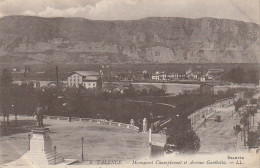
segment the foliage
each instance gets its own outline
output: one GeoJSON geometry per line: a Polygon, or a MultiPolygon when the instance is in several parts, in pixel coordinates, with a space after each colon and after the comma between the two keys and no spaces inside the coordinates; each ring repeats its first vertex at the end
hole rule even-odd
{"type": "Polygon", "coordinates": [[[252,98],[254,94],[254,92],[253,94],[254,89],[248,89],[244,91],[244,97],[247,98],[252,98]]]}
{"type": "Polygon", "coordinates": [[[132,84],[130,82],[128,89],[125,91],[126,95],[131,97],[132,96],[136,95],[136,91],[132,84]]]}
{"type": "Polygon", "coordinates": [[[9,87],[12,81],[12,79],[10,71],[8,71],[8,70],[4,68],[3,71],[2,76],[1,74],[0,85],[2,87],[9,87]]]}
{"type": "Polygon", "coordinates": [[[234,101],[235,111],[238,111],[240,107],[241,107],[247,104],[247,101],[244,99],[239,98],[237,101],[234,101]]]}
{"type": "Polygon", "coordinates": [[[247,111],[249,115],[254,116],[257,112],[257,111],[256,107],[250,107],[250,109],[249,107],[247,111]]]}
{"type": "Polygon", "coordinates": [[[219,115],[217,115],[214,120],[214,121],[219,122],[221,121],[221,116],[219,115]]]}
{"type": "Polygon", "coordinates": [[[240,121],[240,122],[244,127],[244,128],[248,126],[249,126],[249,118],[248,120],[249,116],[247,113],[244,113],[241,118],[240,121]]]}
{"type": "Polygon", "coordinates": [[[258,83],[258,77],[256,69],[255,71],[254,69],[245,71],[243,68],[237,67],[238,68],[234,68],[230,70],[224,78],[228,81],[235,83],[256,83],[254,84],[258,83]]]}
{"type": "Polygon", "coordinates": [[[167,137],[166,144],[172,144],[175,146],[167,146],[165,150],[167,151],[165,152],[172,151],[173,151],[172,148],[182,153],[193,153],[197,152],[200,148],[200,140],[197,134],[192,129],[189,123],[191,122],[184,116],[179,116],[174,119],[170,127],[167,128],[167,137]]]}
{"type": "Polygon", "coordinates": [[[260,146],[260,134],[257,132],[248,132],[248,139],[247,144],[249,148],[253,148],[258,147],[260,146]]]}
{"type": "Polygon", "coordinates": [[[250,98],[250,104],[257,104],[257,99],[256,98],[252,98],[251,100],[250,98]]]}
{"type": "Polygon", "coordinates": [[[239,67],[237,68],[231,69],[228,74],[228,78],[231,82],[238,83],[242,83],[244,81],[246,73],[245,75],[245,73],[244,69],[243,69],[239,67]]]}

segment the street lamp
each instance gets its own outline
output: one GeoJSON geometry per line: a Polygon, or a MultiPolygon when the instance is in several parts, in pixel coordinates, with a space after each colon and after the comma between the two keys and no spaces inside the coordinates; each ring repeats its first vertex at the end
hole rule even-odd
{"type": "Polygon", "coordinates": [[[54,163],[56,166],[56,151],[57,147],[55,145],[54,147],[54,163]]]}
{"type": "Polygon", "coordinates": [[[28,145],[29,151],[30,149],[30,136],[31,136],[29,132],[28,137],[28,143],[29,141],[28,145]]]}
{"type": "Polygon", "coordinates": [[[15,109],[15,107],[12,103],[12,110],[15,116],[15,123],[17,126],[17,115],[15,109]]]}
{"type": "Polygon", "coordinates": [[[82,144],[82,161],[83,163],[84,159],[83,146],[84,138],[82,136],[81,140],[82,144]]]}

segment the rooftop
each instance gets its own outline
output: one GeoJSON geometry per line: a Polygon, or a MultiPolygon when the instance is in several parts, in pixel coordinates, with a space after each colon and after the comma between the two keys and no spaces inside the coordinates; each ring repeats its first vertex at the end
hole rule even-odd
{"type": "Polygon", "coordinates": [[[69,76],[74,73],[76,73],[82,76],[98,76],[101,74],[95,71],[74,71],[69,74],[67,75],[69,76]]]}
{"type": "Polygon", "coordinates": [[[85,81],[95,81],[99,79],[99,77],[97,76],[87,76],[82,80],[85,81]]]}

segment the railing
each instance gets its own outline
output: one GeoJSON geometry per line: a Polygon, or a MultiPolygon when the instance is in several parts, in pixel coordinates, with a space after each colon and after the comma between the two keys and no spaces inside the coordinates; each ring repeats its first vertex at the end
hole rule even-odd
{"type": "MultiPolygon", "coordinates": [[[[100,124],[105,125],[117,126],[118,127],[126,128],[134,130],[138,130],[140,129],[136,126],[130,124],[122,123],[118,122],[108,121],[104,119],[99,119],[87,118],[71,117],[55,116],[50,116],[44,115],[44,119],[55,120],[69,121],[74,122],[88,122],[100,124]]],[[[16,116],[22,117],[28,117],[32,118],[32,116],[26,115],[18,115],[16,116]]],[[[14,114],[9,114],[9,116],[15,116],[14,114]]],[[[2,112],[1,114],[0,112],[0,116],[3,116],[2,112]]]]}

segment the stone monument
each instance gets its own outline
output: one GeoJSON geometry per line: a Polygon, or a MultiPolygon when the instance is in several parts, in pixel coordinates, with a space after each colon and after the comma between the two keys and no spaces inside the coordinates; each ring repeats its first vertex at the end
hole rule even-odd
{"type": "Polygon", "coordinates": [[[145,117],[143,120],[143,132],[147,132],[147,119],[145,117]]]}
{"type": "Polygon", "coordinates": [[[34,128],[32,131],[32,138],[30,139],[29,150],[20,158],[19,159],[9,163],[2,165],[5,166],[11,166],[9,167],[16,166],[26,166],[46,167],[46,165],[68,165],[77,162],[77,160],[69,159],[64,159],[61,154],[57,153],[56,148],[57,147],[53,148],[52,145],[52,141],[49,135],[51,133],[50,132],[49,128],[34,128]]]}
{"type": "Polygon", "coordinates": [[[130,125],[133,126],[135,125],[135,123],[134,119],[131,119],[130,121],[130,125]]]}

